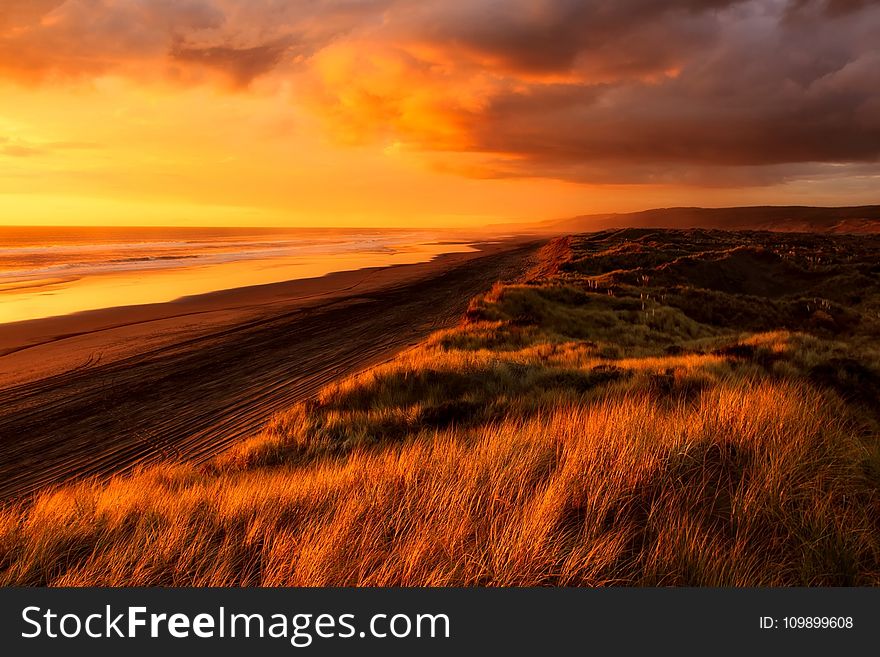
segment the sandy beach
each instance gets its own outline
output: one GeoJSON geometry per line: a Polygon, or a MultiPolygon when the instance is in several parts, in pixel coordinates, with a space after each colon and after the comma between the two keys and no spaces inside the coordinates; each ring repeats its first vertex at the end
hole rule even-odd
{"type": "Polygon", "coordinates": [[[256,432],[273,413],[311,394],[327,382],[375,364],[460,317],[469,299],[499,279],[518,274],[538,243],[515,241],[480,244],[474,252],[446,254],[424,263],[339,272],[316,278],[247,287],[182,298],[172,302],[97,310],[65,316],[0,325],[0,498],[19,498],[41,487],[85,476],[105,476],[168,458],[204,461],[238,439],[256,432]]]}

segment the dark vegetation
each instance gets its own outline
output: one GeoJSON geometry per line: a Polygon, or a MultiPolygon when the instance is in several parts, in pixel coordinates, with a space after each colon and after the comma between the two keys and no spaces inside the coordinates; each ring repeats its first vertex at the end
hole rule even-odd
{"type": "Polygon", "coordinates": [[[43,493],[33,505],[9,508],[0,517],[0,581],[17,584],[364,585],[877,585],[880,572],[880,238],[776,233],[632,229],[557,239],[546,246],[528,274],[474,299],[463,322],[379,367],[324,389],[317,397],[278,416],[265,431],[202,468],[170,464],[101,485],[83,484],[43,493]]]}

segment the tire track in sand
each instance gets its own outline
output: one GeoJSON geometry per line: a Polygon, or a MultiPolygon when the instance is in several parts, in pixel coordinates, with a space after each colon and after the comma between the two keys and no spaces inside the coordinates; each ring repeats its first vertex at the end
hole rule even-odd
{"type": "Polygon", "coordinates": [[[206,461],[234,442],[258,431],[272,414],[310,396],[331,381],[381,362],[440,327],[452,325],[462,314],[471,298],[499,279],[517,275],[538,245],[528,244],[466,261],[420,280],[360,296],[356,290],[325,305],[272,314],[228,328],[107,363],[97,357],[81,367],[28,384],[0,390],[0,500],[20,499],[44,487],[83,477],[103,477],[162,460],[206,461]]]}

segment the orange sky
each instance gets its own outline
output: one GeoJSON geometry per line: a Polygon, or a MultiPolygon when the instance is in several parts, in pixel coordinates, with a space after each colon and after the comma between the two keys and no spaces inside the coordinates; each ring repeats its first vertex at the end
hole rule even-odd
{"type": "Polygon", "coordinates": [[[592,3],[592,9],[614,8],[591,16],[583,4],[562,0],[511,0],[503,16],[492,18],[499,5],[488,1],[404,3],[391,0],[288,2],[280,0],[5,0],[0,12],[0,224],[312,225],[469,226],[672,205],[851,204],[877,202],[880,101],[878,97],[878,12],[867,2],[838,12],[832,3],[750,1],[673,3],[670,11],[646,11],[643,0],[592,3]],[[778,42],[791,50],[768,66],[753,61],[778,42]],[[824,20],[821,40],[812,32],[824,20]]]}

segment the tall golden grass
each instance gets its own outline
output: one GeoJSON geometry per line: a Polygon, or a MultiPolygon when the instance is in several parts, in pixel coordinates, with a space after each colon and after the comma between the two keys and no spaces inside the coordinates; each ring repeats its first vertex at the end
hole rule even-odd
{"type": "Polygon", "coordinates": [[[253,456],[274,440],[283,451],[284,439],[275,433],[242,448],[209,474],[187,466],[158,468],[102,486],[83,484],[44,494],[29,509],[7,509],[0,520],[0,583],[35,585],[383,586],[388,585],[698,585],[727,586],[876,584],[880,581],[877,497],[860,465],[866,456],[835,403],[810,388],[784,383],[744,381],[702,392],[694,402],[672,402],[620,394],[591,405],[564,405],[526,419],[510,419],[466,430],[425,431],[381,448],[354,447],[346,456],[299,464],[294,460],[267,467],[253,456]]]}
{"type": "Polygon", "coordinates": [[[580,290],[569,280],[497,287],[471,305],[468,321],[379,367],[326,388],[317,398],[280,413],[264,432],[203,467],[170,463],[106,482],[84,482],[42,492],[34,501],[0,509],[0,585],[374,586],[546,586],[659,585],[730,586],[880,585],[880,448],[877,407],[863,404],[880,361],[876,349],[784,330],[757,334],[694,322],[680,309],[658,305],[660,312],[646,313],[638,296],[613,296],[590,285],[580,290]]]}

